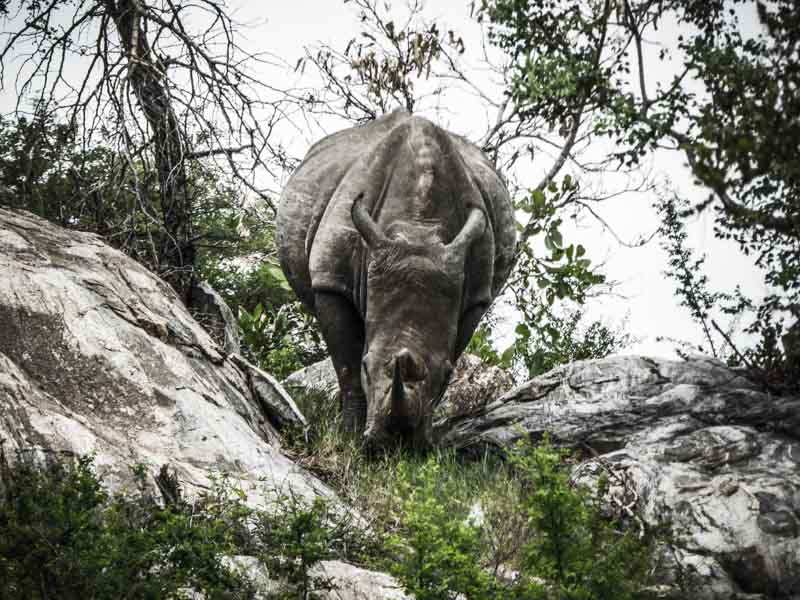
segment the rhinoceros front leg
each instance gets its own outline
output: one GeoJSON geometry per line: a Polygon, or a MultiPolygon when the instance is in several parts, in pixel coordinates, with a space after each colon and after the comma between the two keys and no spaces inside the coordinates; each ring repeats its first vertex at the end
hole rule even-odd
{"type": "Polygon", "coordinates": [[[457,359],[465,349],[469,343],[471,338],[481,319],[488,308],[488,304],[479,304],[473,306],[466,311],[460,320],[458,337],[455,350],[455,356],[457,359]]]}
{"type": "Polygon", "coordinates": [[[366,397],[361,385],[360,368],[364,343],[364,327],[360,315],[348,299],[337,293],[315,292],[315,311],[337,375],[340,389],[343,421],[346,430],[358,434],[363,432],[366,419],[366,397]]]}

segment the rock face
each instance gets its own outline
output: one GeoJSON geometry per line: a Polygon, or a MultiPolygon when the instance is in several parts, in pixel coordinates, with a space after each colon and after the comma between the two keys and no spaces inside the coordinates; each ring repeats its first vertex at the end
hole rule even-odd
{"type": "Polygon", "coordinates": [[[227,354],[240,353],[241,351],[236,318],[221,296],[206,281],[200,281],[193,286],[191,292],[191,303],[194,317],[203,324],[205,330],[213,332],[215,341],[222,346],[223,352],[227,354]]]}
{"type": "Polygon", "coordinates": [[[315,568],[314,574],[330,580],[334,588],[319,595],[325,600],[414,600],[411,596],[404,593],[399,583],[390,575],[357,567],[340,561],[321,561],[315,568]]]}
{"type": "MultiPolygon", "coordinates": [[[[330,589],[314,590],[314,597],[323,600],[414,600],[403,592],[401,587],[393,577],[387,574],[365,569],[340,561],[326,560],[315,564],[310,570],[309,575],[312,580],[324,581],[330,589]]],[[[227,557],[226,565],[244,575],[255,584],[256,590],[255,600],[267,600],[275,597],[281,590],[281,582],[272,579],[267,569],[258,559],[249,556],[227,557]]],[[[197,594],[192,600],[204,600],[203,595],[197,594]]]]}
{"type": "Polygon", "coordinates": [[[664,546],[658,572],[660,581],[679,591],[677,597],[702,599],[753,598],[800,598],[800,397],[773,397],[740,374],[715,361],[699,359],[685,362],[629,357],[618,357],[567,365],[520,386],[472,414],[448,420],[449,428],[441,431],[441,442],[463,448],[478,444],[505,446],[522,436],[540,437],[548,431],[557,441],[577,448],[592,457],[575,469],[574,478],[589,483],[605,471],[611,484],[609,505],[623,512],[638,512],[648,526],[669,525],[673,540],[664,546]]]}
{"type": "Polygon", "coordinates": [[[10,457],[18,451],[96,453],[95,465],[113,488],[131,483],[130,465],[143,462],[154,470],[165,463],[176,471],[188,494],[207,488],[210,474],[224,470],[241,483],[254,503],[266,498],[267,488],[289,484],[300,494],[329,493],[325,487],[281,455],[277,428],[290,423],[305,423],[290,398],[272,378],[234,354],[226,354],[192,318],[169,287],[137,263],[106,245],[94,235],[65,230],[24,212],[0,209],[0,436],[10,457]]]}
{"type": "Polygon", "coordinates": [[[295,372],[290,375],[283,381],[283,385],[291,392],[298,393],[310,393],[321,394],[328,399],[332,401],[338,397],[339,393],[337,375],[330,357],[295,372]]]}

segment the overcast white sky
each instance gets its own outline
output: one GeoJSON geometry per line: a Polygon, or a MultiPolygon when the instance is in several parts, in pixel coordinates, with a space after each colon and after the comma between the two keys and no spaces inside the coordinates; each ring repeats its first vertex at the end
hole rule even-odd
{"type": "MultiPolygon", "coordinates": [[[[655,240],[643,248],[630,249],[623,247],[596,221],[585,218],[579,225],[565,230],[565,240],[583,244],[591,257],[605,260],[605,272],[610,279],[618,282],[617,295],[591,301],[588,315],[614,324],[628,318],[627,329],[640,340],[629,352],[672,357],[674,344],[655,340],[659,336],[699,341],[699,330],[690,320],[687,312],[679,307],[673,292],[673,284],[663,274],[667,259],[655,240]]],[[[244,44],[249,50],[267,52],[280,57],[292,66],[304,53],[304,48],[322,42],[341,49],[358,32],[359,22],[353,6],[337,0],[296,0],[270,3],[235,0],[231,4],[235,19],[247,26],[242,31],[244,44]]],[[[764,293],[762,280],[751,262],[740,254],[735,245],[716,240],[711,229],[711,215],[702,215],[690,227],[690,243],[696,251],[708,254],[708,273],[713,287],[730,290],[737,284],[757,296],[764,293]]],[[[655,197],[630,194],[602,206],[602,216],[623,238],[630,239],[652,232],[659,224],[652,203],[655,197]]],[[[422,105],[420,113],[447,128],[472,138],[480,135],[486,116],[479,103],[469,96],[456,94],[446,97],[447,105],[422,105]]],[[[480,31],[469,17],[469,0],[427,0],[426,14],[463,35],[468,47],[474,47],[480,31]]],[[[684,193],[694,200],[705,197],[706,193],[693,187],[681,155],[667,152],[658,155],[651,166],[655,175],[666,176],[684,193]]],[[[340,127],[340,123],[322,121],[322,130],[303,131],[285,130],[281,134],[292,153],[302,156],[310,144],[325,131],[331,132],[340,127]]],[[[263,78],[283,88],[302,81],[298,76],[286,71],[263,67],[263,78]]],[[[550,165],[546,157],[541,157],[516,175],[532,185],[550,165]]],[[[0,109],[6,114],[15,99],[12,82],[6,81],[6,91],[0,95],[0,109]]],[[[620,182],[612,176],[606,176],[596,181],[586,180],[584,184],[612,189],[620,182]]],[[[609,152],[611,147],[598,145],[593,152],[609,152]]],[[[660,66],[652,77],[668,76],[660,66]]],[[[667,27],[662,33],[667,40],[673,32],[667,27]]],[[[4,23],[2,28],[7,31],[11,25],[4,23]]]]}

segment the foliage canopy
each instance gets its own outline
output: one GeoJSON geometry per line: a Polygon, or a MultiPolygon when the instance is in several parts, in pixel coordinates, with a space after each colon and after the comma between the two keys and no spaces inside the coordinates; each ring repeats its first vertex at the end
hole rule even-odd
{"type": "Polygon", "coordinates": [[[763,332],[772,328],[768,322],[780,310],[800,318],[800,108],[797,91],[800,81],[799,13],[794,1],[696,0],[607,0],[588,2],[569,0],[528,1],[510,0],[483,0],[481,16],[490,22],[490,38],[513,57],[513,98],[522,111],[543,118],[553,126],[569,128],[583,116],[591,118],[593,134],[606,137],[615,144],[614,155],[621,166],[635,166],[656,151],[666,149],[682,153],[697,183],[708,189],[708,197],[678,214],[681,218],[709,209],[714,211],[716,236],[733,241],[764,270],[765,283],[773,290],[759,307],[751,331],[763,332]],[[660,80],[655,72],[670,74],[660,80]]]}

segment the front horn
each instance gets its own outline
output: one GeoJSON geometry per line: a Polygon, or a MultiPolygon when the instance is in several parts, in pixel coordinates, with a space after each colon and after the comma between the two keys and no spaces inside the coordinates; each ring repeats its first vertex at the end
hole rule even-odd
{"type": "Polygon", "coordinates": [[[364,196],[363,191],[354,199],[351,210],[351,218],[357,230],[364,240],[368,247],[374,247],[386,241],[386,238],[371,217],[361,202],[364,196]]]}
{"type": "Polygon", "coordinates": [[[459,233],[448,246],[449,249],[465,253],[471,244],[482,236],[485,230],[486,224],[486,220],[482,210],[476,208],[472,208],[462,229],[459,233]]]}

